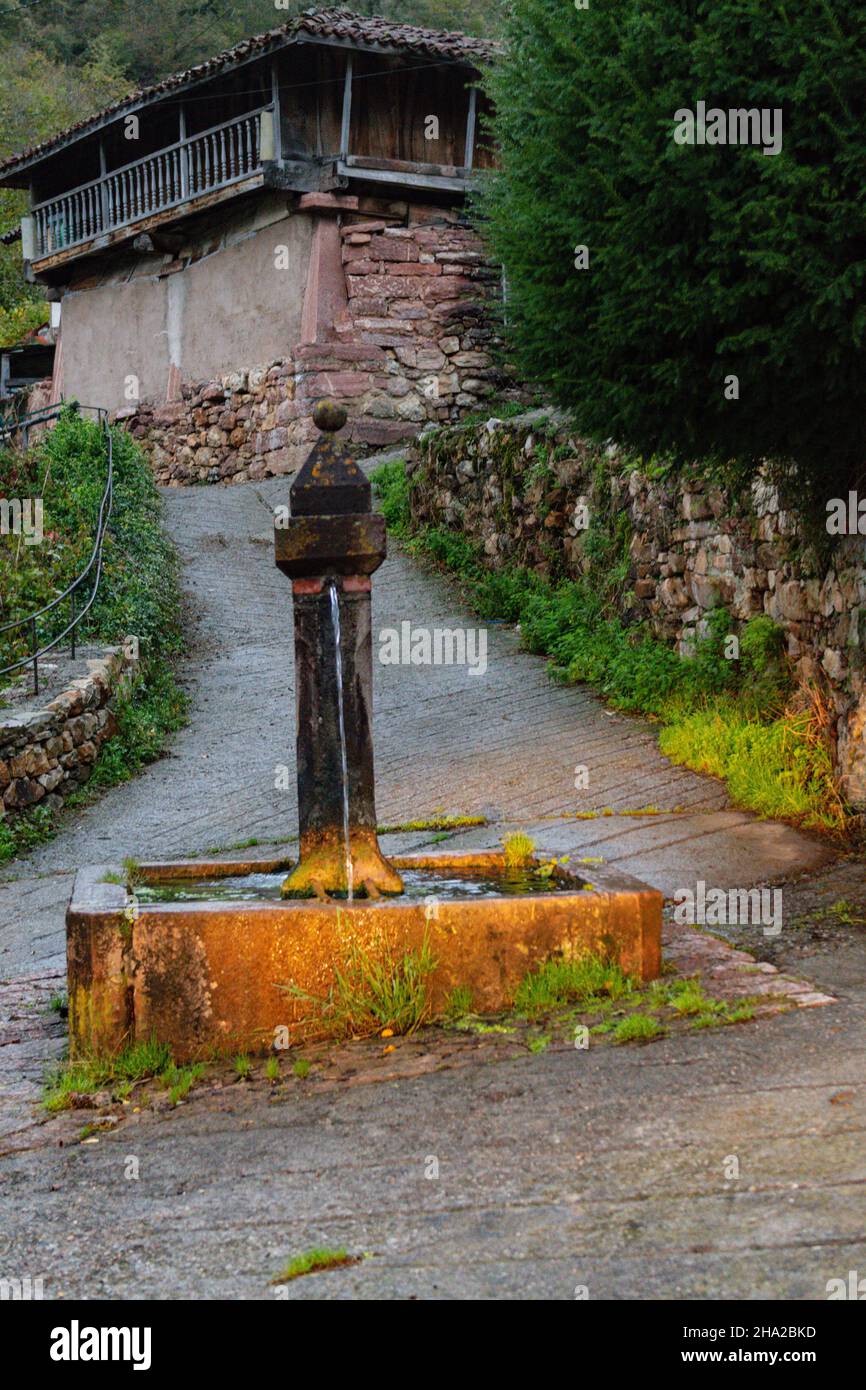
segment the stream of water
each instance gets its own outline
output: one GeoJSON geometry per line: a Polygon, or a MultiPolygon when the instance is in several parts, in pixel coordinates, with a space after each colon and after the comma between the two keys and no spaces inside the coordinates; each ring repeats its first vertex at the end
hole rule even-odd
{"type": "Polygon", "coordinates": [[[341,761],[343,826],[347,884],[347,896],[350,903],[353,898],[353,867],[351,853],[349,818],[349,801],[347,751],[344,710],[340,617],[337,581],[333,578],[330,582],[330,605],[335,644],[335,662],[341,761]]]}

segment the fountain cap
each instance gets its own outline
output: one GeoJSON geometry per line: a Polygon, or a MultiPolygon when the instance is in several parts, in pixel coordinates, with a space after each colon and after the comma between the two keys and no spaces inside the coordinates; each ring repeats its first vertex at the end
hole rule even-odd
{"type": "Polygon", "coordinates": [[[344,426],[348,418],[345,408],[332,399],[326,398],[317,402],[313,414],[313,421],[322,434],[313,447],[290,488],[291,512],[293,517],[320,515],[333,516],[370,513],[371,509],[371,487],[369,481],[358,466],[348,445],[335,438],[336,432],[344,426]]]}
{"type": "Polygon", "coordinates": [[[325,398],[317,402],[313,414],[313,421],[317,428],[324,432],[336,432],[343,428],[348,418],[348,411],[332,398],[325,398]]]}

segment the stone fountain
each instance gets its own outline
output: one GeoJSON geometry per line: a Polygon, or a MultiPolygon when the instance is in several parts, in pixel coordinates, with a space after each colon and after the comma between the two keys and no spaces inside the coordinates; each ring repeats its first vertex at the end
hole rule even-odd
{"type": "Polygon", "coordinates": [[[371,512],[371,485],[346,448],[334,438],[348,418],[344,409],[327,400],[317,405],[313,421],[323,433],[290,488],[291,516],[286,527],[275,526],[276,566],[293,581],[298,793],[300,861],[283,884],[284,897],[341,892],[375,897],[403,892],[402,879],[380,852],[376,830],[372,712],[371,576],[386,557],[385,519],[371,512]]]}
{"type": "Polygon", "coordinates": [[[320,1005],[357,952],[387,969],[423,951],[428,963],[429,1016],[437,1017],[454,989],[469,990],[477,1013],[507,1009],[523,977],[548,959],[591,953],[612,959],[643,981],[660,974],[662,894],[622,874],[594,864],[589,882],[577,859],[530,865],[515,883],[501,850],[383,855],[377,839],[372,730],[371,578],[387,554],[384,520],[371,511],[370,484],[350,452],[336,437],[347,419],[341,407],[325,400],[313,416],[322,435],[290,488],[290,514],[275,521],[275,562],[293,584],[299,853],[296,859],[187,861],[141,864],[133,882],[117,864],[80,869],[66,918],[71,1055],[112,1054],[130,1042],[153,1038],[170,1045],[177,1060],[239,1052],[261,1052],[315,1035],[320,1005]]]}

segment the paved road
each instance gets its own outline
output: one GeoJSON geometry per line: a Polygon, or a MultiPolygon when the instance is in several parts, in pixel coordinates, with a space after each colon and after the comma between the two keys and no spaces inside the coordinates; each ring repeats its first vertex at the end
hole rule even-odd
{"type": "MultiPolygon", "coordinates": [[[[823,863],[829,856],[817,840],[730,809],[723,785],[671,765],[658,752],[653,731],[642,721],[611,714],[588,691],[551,684],[543,660],[519,652],[519,638],[511,627],[490,625],[486,674],[472,675],[467,667],[376,666],[375,736],[379,822],[397,825],[443,811],[527,824],[573,812],[613,810],[621,815],[574,822],[569,838],[668,892],[699,878],[720,885],[740,885],[823,863]],[[588,768],[589,788],[575,791],[575,767],[588,768]],[[658,807],[664,815],[643,818],[623,814],[658,807]]],[[[254,485],[165,491],[167,522],[183,560],[193,645],[182,674],[191,696],[191,719],[169,755],[67,822],[62,834],[0,876],[0,971],[5,976],[63,962],[62,915],[76,864],[165,857],[291,834],[297,828],[294,782],[294,703],[290,583],[272,565],[272,508],[287,496],[285,479],[254,485]]],[[[451,628],[468,623],[452,584],[396,552],[386,562],[374,581],[374,634],[408,620],[414,627],[451,628]]],[[[485,838],[495,843],[502,832],[498,825],[485,838]]]]}
{"type": "MultiPolygon", "coordinates": [[[[322,1095],[299,1088],[278,1105],[260,1088],[235,1087],[167,1113],[141,1115],[93,1145],[33,1145],[0,1161],[1,1265],[45,1279],[49,1295],[273,1298],[268,1281],[289,1255],[321,1243],[374,1253],[365,1263],[291,1284],[289,1297],[572,1297],[580,1284],[594,1297],[823,1297],[826,1280],[866,1266],[863,1231],[866,997],[862,930],[853,927],[805,938],[792,931],[776,951],[840,1001],[733,1029],[667,1040],[648,1047],[545,1053],[366,1084],[347,1083],[322,1095]],[[728,1181],[722,1165],[730,1154],[740,1156],[740,1178],[728,1181]],[[139,1158],[140,1178],[126,1179],[128,1155],[139,1158]],[[424,1178],[429,1156],[439,1158],[439,1179],[424,1178]]],[[[513,631],[496,625],[489,630],[489,671],[377,666],[376,740],[379,819],[391,824],[440,811],[488,814],[494,824],[467,840],[495,843],[507,822],[530,826],[552,846],[579,845],[669,891],[696,881],[741,886],[812,870],[822,874],[791,890],[787,901],[826,906],[862,891],[862,865],[834,865],[824,844],[783,827],[763,824],[729,807],[721,786],[668,765],[644,723],[610,714],[586,691],[553,687],[540,660],[521,654],[513,631]],[[574,791],[575,765],[589,767],[589,789],[574,791]],[[618,814],[574,821],[567,814],[606,808],[618,814]],[[625,815],[649,805],[664,813],[650,818],[625,815]]],[[[37,978],[6,986],[9,1048],[0,1047],[0,1073],[10,1105],[32,1095],[45,1059],[62,1047],[62,1027],[44,1020],[45,1001],[63,965],[62,915],[75,864],[124,856],[157,857],[292,833],[295,798],[273,786],[278,765],[293,767],[291,617],[288,583],[272,568],[269,508],[284,497],[285,481],[265,484],[168,492],[166,519],[183,557],[193,639],[185,673],[192,718],[168,757],[69,821],[59,837],[7,871],[0,886],[0,979],[37,978]]],[[[375,579],[374,630],[401,623],[452,627],[467,620],[452,586],[396,553],[375,579]]]]}

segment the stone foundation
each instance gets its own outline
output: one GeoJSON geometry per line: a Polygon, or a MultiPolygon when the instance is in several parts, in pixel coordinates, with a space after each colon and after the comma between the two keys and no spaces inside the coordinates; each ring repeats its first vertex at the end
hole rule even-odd
{"type": "Polygon", "coordinates": [[[479,237],[455,211],[417,207],[402,217],[377,217],[359,212],[357,198],[307,194],[298,207],[316,218],[300,342],[279,360],[239,369],[214,381],[180,385],[179,399],[165,403],[146,402],[118,414],[151,457],[157,483],[171,485],[212,482],[240,482],[293,472],[305,458],[315,434],[311,414],[316,401],[326,395],[338,398],[350,413],[346,436],[361,453],[379,450],[415,436],[425,424],[456,421],[492,395],[518,400],[520,393],[499,360],[500,348],[492,302],[499,298],[500,272],[486,261],[479,237]]]}
{"type": "Polygon", "coordinates": [[[88,675],[78,679],[43,708],[16,714],[0,711],[0,822],[39,805],[58,811],[66,797],[86,781],[103,743],[115,728],[110,703],[130,664],[122,648],[108,648],[102,659],[88,661],[88,675]]]}
{"type": "Polygon", "coordinates": [[[748,504],[737,506],[718,488],[665,482],[625,468],[615,448],[593,448],[575,436],[557,415],[540,413],[521,419],[429,434],[410,452],[411,506],[416,523],[448,527],[481,544],[491,564],[510,563],[529,567],[547,577],[579,578],[586,572],[587,516],[627,517],[631,566],[622,615],[630,622],[647,622],[653,632],[688,653],[705,630],[708,611],[724,605],[737,625],[764,612],[782,627],[799,680],[823,686],[835,712],[837,761],[843,788],[852,804],[866,810],[866,544],[863,537],[842,537],[836,542],[829,565],[820,573],[811,549],[798,540],[796,517],[782,510],[775,490],[758,480],[748,504]]]}

